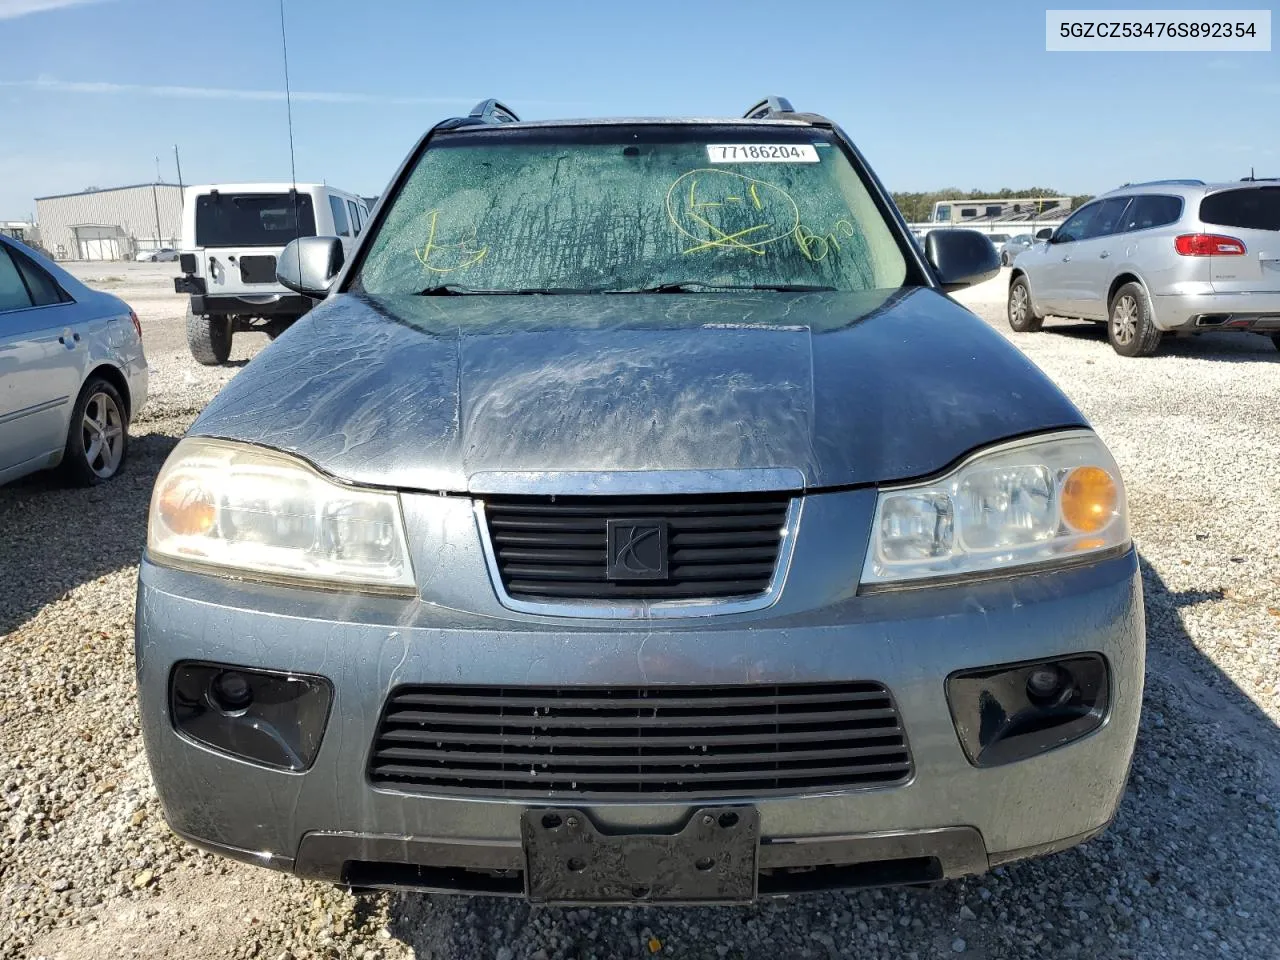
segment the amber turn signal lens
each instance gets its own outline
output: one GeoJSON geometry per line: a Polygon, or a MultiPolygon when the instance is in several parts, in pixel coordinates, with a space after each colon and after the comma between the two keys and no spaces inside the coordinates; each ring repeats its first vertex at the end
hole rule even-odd
{"type": "Polygon", "coordinates": [[[212,494],[192,478],[179,476],[171,480],[159,494],[158,508],[159,516],[172,533],[182,536],[204,535],[212,531],[215,520],[215,507],[212,494]]]}
{"type": "Polygon", "coordinates": [[[1068,475],[1063,485],[1061,499],[1063,520],[1074,530],[1085,533],[1094,533],[1106,527],[1115,516],[1119,496],[1116,482],[1106,470],[1095,466],[1084,466],[1073,469],[1068,475]]]}

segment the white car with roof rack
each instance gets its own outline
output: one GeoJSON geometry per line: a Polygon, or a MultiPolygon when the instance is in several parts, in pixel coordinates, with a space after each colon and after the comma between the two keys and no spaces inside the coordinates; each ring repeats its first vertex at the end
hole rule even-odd
{"type": "Polygon", "coordinates": [[[289,290],[276,281],[277,257],[294,238],[320,235],[339,237],[348,256],[370,213],[361,196],[320,183],[261,182],[195,185],[185,188],[182,221],[182,248],[178,258],[183,275],[175,279],[175,291],[191,295],[187,320],[188,344],[195,359],[205,365],[221,364],[229,359],[233,335],[239,331],[260,330],[274,338],[310,309],[313,301],[289,290]]]}

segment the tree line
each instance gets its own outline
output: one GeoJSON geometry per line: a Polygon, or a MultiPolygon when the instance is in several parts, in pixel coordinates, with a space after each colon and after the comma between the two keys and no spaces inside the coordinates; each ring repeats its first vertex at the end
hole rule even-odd
{"type": "MultiPolygon", "coordinates": [[[[935,201],[951,200],[1004,199],[1019,197],[1056,197],[1065,195],[1058,191],[1047,188],[1032,187],[1024,189],[1003,188],[995,191],[975,189],[968,191],[952,188],[926,192],[893,192],[892,197],[907,222],[923,222],[930,219],[935,201]]],[[[1092,195],[1072,195],[1071,210],[1075,209],[1090,199],[1092,195]]]]}

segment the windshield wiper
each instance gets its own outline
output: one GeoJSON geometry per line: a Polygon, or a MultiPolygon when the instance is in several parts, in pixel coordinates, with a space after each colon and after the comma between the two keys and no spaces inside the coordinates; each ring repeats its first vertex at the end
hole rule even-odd
{"type": "Polygon", "coordinates": [[[576,288],[527,288],[505,289],[477,289],[454,284],[444,284],[438,286],[425,288],[417,293],[421,296],[458,296],[475,295],[508,296],[531,295],[556,295],[589,294],[601,292],[593,290],[576,288]]]}
{"type": "Polygon", "coordinates": [[[617,294],[681,293],[699,291],[740,291],[744,290],[778,292],[834,292],[836,288],[826,285],[792,284],[731,284],[692,280],[664,283],[649,287],[632,290],[615,290],[606,292],[617,294]]]}

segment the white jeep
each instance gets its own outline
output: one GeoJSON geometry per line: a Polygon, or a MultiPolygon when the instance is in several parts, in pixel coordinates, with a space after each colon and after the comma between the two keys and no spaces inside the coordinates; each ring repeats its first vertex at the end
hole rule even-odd
{"type": "Polygon", "coordinates": [[[322,235],[340,237],[347,255],[368,219],[368,208],[360,196],[322,184],[272,183],[201,184],[185,188],[180,263],[183,275],[175,279],[175,291],[191,295],[186,321],[188,342],[194,358],[203,365],[215,365],[228,361],[234,332],[259,329],[273,339],[309,310],[313,301],[287,289],[276,281],[276,260],[285,245],[298,237],[322,235]]]}

